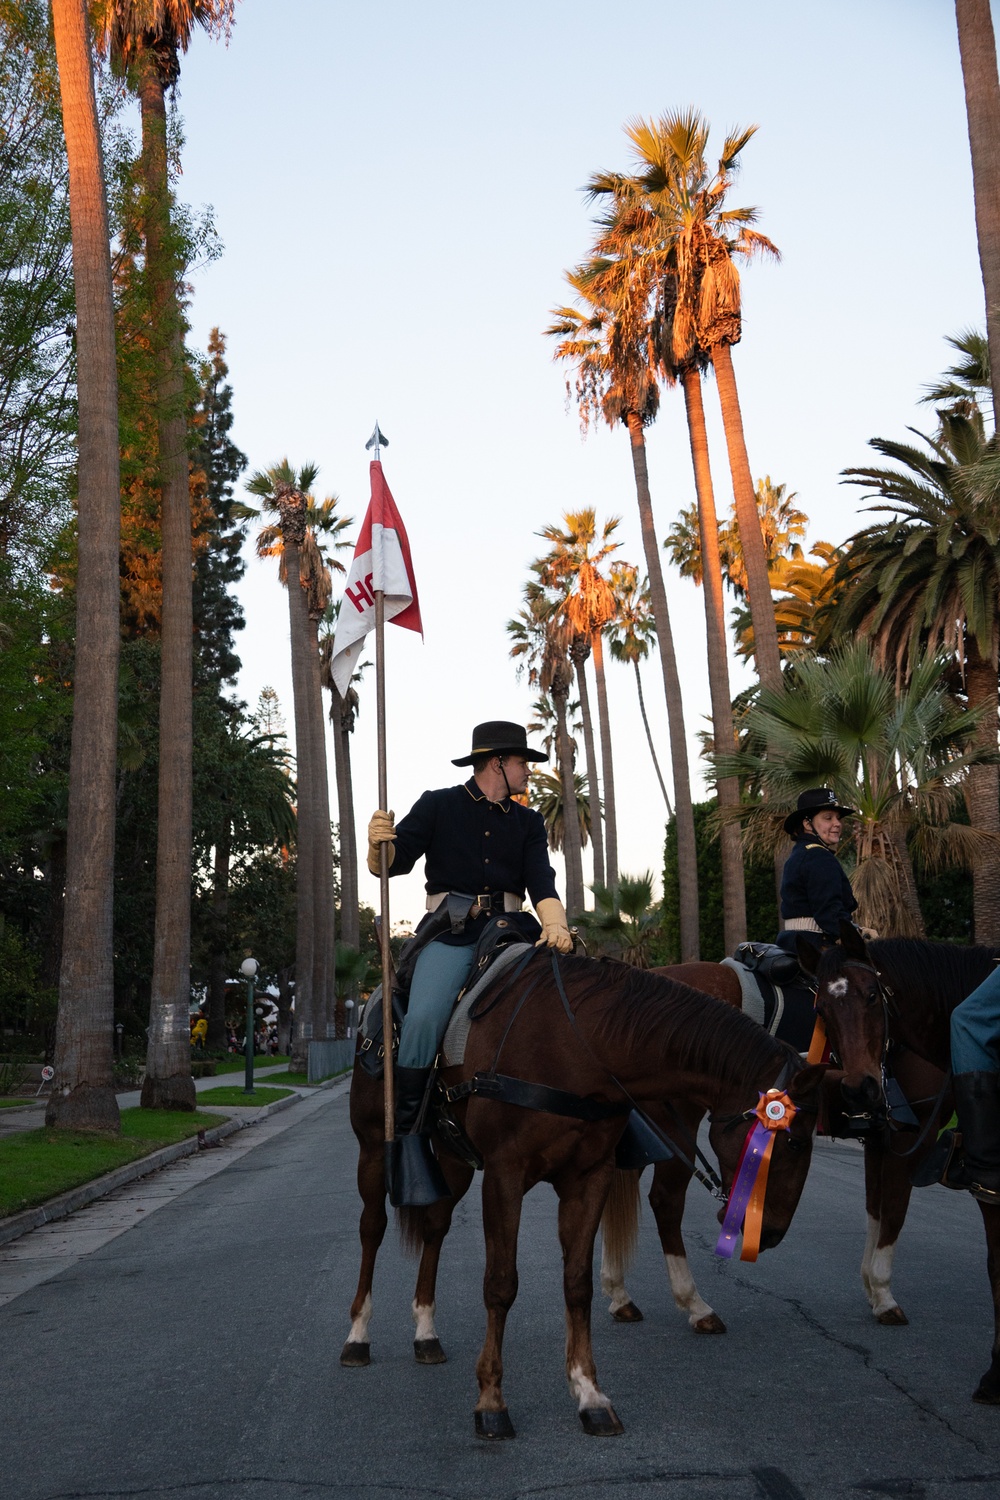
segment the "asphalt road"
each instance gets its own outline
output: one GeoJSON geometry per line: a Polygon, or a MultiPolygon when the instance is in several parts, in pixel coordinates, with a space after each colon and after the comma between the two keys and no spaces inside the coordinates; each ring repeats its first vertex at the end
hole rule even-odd
{"type": "Polygon", "coordinates": [[[1000,1495],[1000,1410],[974,1406],[968,1398],[988,1360],[991,1321],[981,1221],[970,1198],[933,1188],[918,1195],[898,1256],[894,1290],[912,1325],[882,1329],[871,1318],[857,1276],[864,1235],[861,1152],[851,1145],[820,1145],[796,1221],[782,1246],[751,1266],[715,1260],[713,1204],[702,1190],[690,1195],[687,1243],[699,1288],[730,1327],[725,1337],[696,1337],[672,1304],[648,1208],[629,1288],[647,1316],[639,1326],[616,1326],[595,1298],[595,1345],[600,1377],[627,1429],[622,1439],[593,1439],[583,1434],[563,1377],[561,1276],[552,1191],[543,1185],[527,1199],[521,1237],[520,1296],[507,1326],[505,1390],[518,1436],[513,1442],[485,1445],[473,1436],[474,1365],[485,1322],[481,1301],[482,1249],[476,1188],[460,1209],[443,1259],[437,1326],[450,1362],[431,1368],[413,1363],[410,1305],[414,1267],[387,1236],[377,1277],[371,1367],[351,1372],[338,1366],[356,1277],[358,1205],[346,1097],[310,1100],[272,1121],[254,1150],[243,1135],[234,1155],[158,1173],[145,1211],[126,1202],[83,1210],[74,1233],[49,1230],[53,1259],[47,1272],[28,1243],[6,1267],[9,1300],[0,1309],[0,1494],[4,1500],[135,1497],[171,1500],[373,1500],[396,1496],[649,1500],[859,1500],[866,1495],[980,1499],[1000,1495]]]}

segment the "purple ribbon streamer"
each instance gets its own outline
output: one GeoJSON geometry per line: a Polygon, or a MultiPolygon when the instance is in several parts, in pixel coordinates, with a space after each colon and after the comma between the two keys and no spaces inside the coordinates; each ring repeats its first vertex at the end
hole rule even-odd
{"type": "Polygon", "coordinates": [[[761,1164],[771,1133],[758,1121],[746,1146],[737,1176],[731,1191],[720,1235],[715,1248],[715,1252],[719,1257],[732,1258],[761,1164]]]}

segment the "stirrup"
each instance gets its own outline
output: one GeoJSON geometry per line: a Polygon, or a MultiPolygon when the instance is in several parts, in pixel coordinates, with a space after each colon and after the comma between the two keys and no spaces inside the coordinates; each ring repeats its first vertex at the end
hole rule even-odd
{"type": "Polygon", "coordinates": [[[385,1167],[389,1201],[392,1207],[423,1207],[451,1196],[451,1192],[433,1153],[427,1135],[405,1134],[385,1143],[385,1167]]]}

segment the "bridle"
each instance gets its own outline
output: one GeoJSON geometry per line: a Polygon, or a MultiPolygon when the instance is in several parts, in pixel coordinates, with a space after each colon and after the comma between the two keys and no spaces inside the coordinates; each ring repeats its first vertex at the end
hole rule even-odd
{"type": "MultiPolygon", "coordinates": [[[[880,1077],[883,1099],[888,1114],[888,1056],[890,1044],[890,1015],[896,1011],[894,993],[881,971],[874,963],[858,959],[842,958],[840,962],[842,968],[856,968],[873,976],[875,981],[872,992],[867,998],[867,1005],[880,1004],[883,1018],[883,1036],[880,1061],[880,1077]]],[[[870,1110],[860,1110],[852,1114],[848,1113],[845,1117],[854,1134],[868,1133],[874,1122],[874,1116],[870,1110]]]]}

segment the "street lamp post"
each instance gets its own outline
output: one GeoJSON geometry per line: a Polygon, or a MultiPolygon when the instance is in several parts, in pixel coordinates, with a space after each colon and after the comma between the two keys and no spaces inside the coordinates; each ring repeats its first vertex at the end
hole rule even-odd
{"type": "Polygon", "coordinates": [[[244,1093],[254,1094],[254,981],[258,968],[256,960],[248,956],[241,964],[241,972],[247,980],[247,1018],[246,1022],[245,1055],[246,1060],[244,1093]]]}

